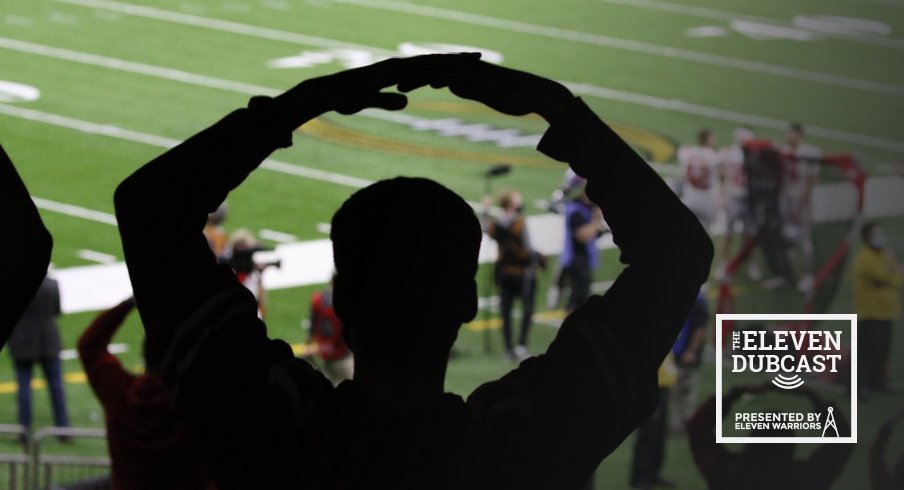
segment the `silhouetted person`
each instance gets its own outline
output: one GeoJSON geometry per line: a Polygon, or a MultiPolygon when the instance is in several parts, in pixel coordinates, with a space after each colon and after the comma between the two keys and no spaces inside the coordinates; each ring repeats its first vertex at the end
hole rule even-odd
{"type": "Polygon", "coordinates": [[[97,316],[90,326],[83,332],[78,341],[78,352],[89,382],[104,410],[108,445],[112,466],[111,484],[113,490],[170,489],[198,490],[215,488],[210,473],[197,444],[172,406],[168,390],[154,366],[146,365],[146,373],[139,375],[128,372],[116,357],[108,352],[110,341],[134,306],[134,300],[129,299],[97,316]]]}
{"type": "MultiPolygon", "coordinates": [[[[32,299],[9,338],[9,350],[14,363],[17,379],[17,411],[19,424],[27,428],[31,428],[32,416],[32,380],[34,364],[40,364],[44,373],[50,395],[55,425],[59,427],[67,427],[69,422],[62,376],[62,364],[60,359],[61,343],[57,318],[61,312],[60,293],[58,281],[46,276],[32,299]]],[[[63,436],[61,440],[68,441],[69,437],[63,436]]]]}
{"type": "MultiPolygon", "coordinates": [[[[843,470],[854,448],[854,444],[834,443],[822,444],[806,458],[795,458],[793,454],[796,446],[792,444],[768,443],[746,444],[740,452],[731,452],[726,445],[715,443],[716,400],[714,396],[699,408],[687,425],[687,433],[695,463],[711,490],[826,490],[830,488],[843,470]]],[[[723,416],[730,414],[732,405],[745,393],[761,394],[770,389],[767,384],[747,386],[733,386],[723,398],[723,416]]],[[[829,404],[809,388],[803,387],[788,393],[808,397],[813,405],[813,411],[823,413],[822,422],[826,421],[829,404]]],[[[753,430],[751,437],[794,437],[794,431],[789,429],[753,430]]],[[[833,410],[836,426],[840,434],[845,435],[851,431],[840,410],[833,410]]]]}
{"type": "Polygon", "coordinates": [[[49,263],[52,246],[52,238],[46,229],[26,188],[4,150],[0,146],[0,220],[0,228],[4,233],[4,238],[0,242],[0,255],[2,262],[0,268],[3,278],[0,284],[0,349],[2,349],[23,312],[26,308],[46,275],[49,263]]]}
{"type": "Polygon", "coordinates": [[[695,218],[651,169],[580,100],[555,81],[477,61],[477,54],[390,59],[374,65],[305,81],[276,98],[260,97],[138,170],[116,189],[116,206],[126,259],[151,352],[163,352],[162,369],[177,406],[198,426],[220,488],[569,489],[583,485],[603,458],[652,413],[657,402],[657,372],[708,273],[713,245],[695,218]],[[432,180],[402,177],[378,182],[353,194],[333,216],[331,233],[336,271],[333,306],[344,325],[344,337],[355,356],[355,377],[335,388],[280,340],[269,339],[251,294],[239,285],[231,271],[217,265],[201,232],[208,213],[275,149],[290,146],[294,128],[331,109],[348,115],[367,107],[399,109],[407,103],[404,95],[379,91],[394,85],[406,92],[430,83],[513,116],[537,112],[551,124],[538,149],[557,160],[567,161],[589,181],[587,192],[607,213],[627,267],[604,297],[593,297],[566,319],[546,353],[527,360],[503,378],[480,386],[467,400],[443,392],[447,358],[461,324],[474,318],[477,311],[476,271],[481,232],[477,217],[461,197],[432,180]]]}
{"type": "Polygon", "coordinates": [[[904,417],[904,412],[885,422],[880,428],[879,432],[871,448],[870,459],[871,490],[892,490],[904,488],[904,452],[898,455],[892,468],[889,467],[886,461],[888,445],[894,425],[904,417]]]}

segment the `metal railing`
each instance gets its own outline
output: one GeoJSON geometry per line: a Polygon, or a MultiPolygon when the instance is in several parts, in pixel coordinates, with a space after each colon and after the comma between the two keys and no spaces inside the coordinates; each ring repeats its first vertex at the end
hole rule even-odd
{"type": "Polygon", "coordinates": [[[88,438],[93,439],[105,439],[107,433],[102,429],[56,427],[42,428],[30,434],[23,426],[0,424],[0,433],[14,436],[22,442],[22,454],[0,454],[0,476],[5,468],[7,472],[6,477],[0,480],[0,490],[100,490],[109,488],[109,477],[110,459],[106,457],[93,457],[73,455],[51,454],[48,448],[47,441],[52,438],[75,440],[88,438]]]}
{"type": "Polygon", "coordinates": [[[4,424],[0,424],[0,435],[8,435],[14,437],[23,443],[23,449],[21,454],[0,454],[0,468],[6,469],[6,477],[0,483],[0,488],[5,488],[11,490],[29,490],[29,479],[28,468],[30,460],[27,453],[28,431],[22,425],[4,424]],[[1,485],[5,483],[5,487],[1,485]]]}

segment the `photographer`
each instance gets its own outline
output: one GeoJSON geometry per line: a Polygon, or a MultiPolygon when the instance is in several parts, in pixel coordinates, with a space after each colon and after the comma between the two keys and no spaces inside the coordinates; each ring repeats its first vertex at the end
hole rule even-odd
{"type": "Polygon", "coordinates": [[[238,229],[231,237],[224,256],[220,259],[220,263],[230,266],[234,271],[239,282],[253,294],[258,303],[258,314],[261,319],[266,318],[266,293],[263,282],[263,271],[270,267],[280,268],[281,264],[279,260],[262,261],[255,258],[256,253],[270,251],[260,245],[253,233],[246,229],[238,229]]]}

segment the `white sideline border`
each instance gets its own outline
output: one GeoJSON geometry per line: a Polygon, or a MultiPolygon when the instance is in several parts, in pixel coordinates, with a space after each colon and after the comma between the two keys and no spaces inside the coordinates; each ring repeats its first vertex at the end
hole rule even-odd
{"type": "Polygon", "coordinates": [[[716,405],[716,417],[715,422],[717,444],[731,443],[782,443],[805,444],[844,443],[857,443],[857,423],[858,411],[857,402],[858,382],[857,375],[858,371],[857,360],[857,314],[733,314],[716,314],[716,387],[715,391],[716,405]],[[737,437],[723,436],[723,374],[722,365],[723,361],[722,350],[723,341],[722,324],[724,320],[783,321],[845,321],[850,322],[851,354],[851,370],[850,419],[851,435],[847,437],[832,438],[814,437],[737,437]]]}

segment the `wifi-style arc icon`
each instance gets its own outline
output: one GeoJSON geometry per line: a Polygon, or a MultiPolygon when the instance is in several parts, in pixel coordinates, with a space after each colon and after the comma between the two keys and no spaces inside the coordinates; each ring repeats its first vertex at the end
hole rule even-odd
{"type": "Polygon", "coordinates": [[[797,375],[795,375],[788,377],[778,374],[772,381],[773,384],[779,388],[783,389],[788,390],[796,389],[804,384],[804,380],[797,375]]]}

